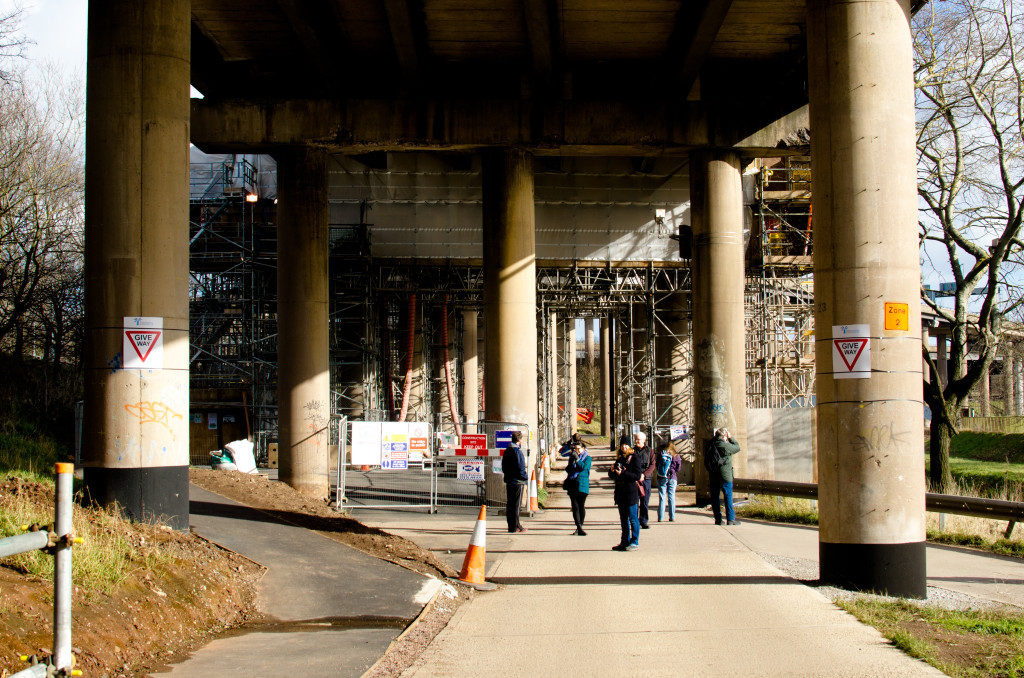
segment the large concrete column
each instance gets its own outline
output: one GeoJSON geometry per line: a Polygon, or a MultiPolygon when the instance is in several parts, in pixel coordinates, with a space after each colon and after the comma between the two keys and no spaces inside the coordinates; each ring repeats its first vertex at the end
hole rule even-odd
{"type": "Polygon", "coordinates": [[[300,492],[312,496],[325,497],[329,494],[327,433],[330,411],[329,347],[328,326],[328,227],[327,154],[317,149],[295,148],[275,154],[278,170],[278,323],[279,478],[300,492]]]}
{"type": "Polygon", "coordinates": [[[566,319],[565,331],[567,340],[568,356],[568,376],[566,412],[568,419],[568,426],[570,433],[575,433],[578,429],[578,418],[576,414],[578,405],[577,358],[577,350],[576,319],[571,317],[566,319]]]}
{"type": "Polygon", "coordinates": [[[83,437],[84,483],[91,498],[103,505],[117,505],[133,520],[164,521],[177,529],[188,528],[189,402],[188,251],[190,8],[188,0],[153,2],[110,0],[89,6],[85,234],[85,415],[83,437]],[[125,369],[124,339],[127,317],[157,319],[163,359],[148,353],[146,369],[125,369]]]}
{"type": "Polygon", "coordinates": [[[610,344],[610,324],[608,318],[601,318],[600,323],[600,335],[599,352],[601,400],[600,404],[601,430],[601,435],[610,438],[613,431],[612,427],[610,403],[611,399],[610,372],[610,359],[611,355],[610,344]]]}
{"type": "Polygon", "coordinates": [[[1003,416],[1013,416],[1015,407],[1014,400],[1015,385],[1013,375],[1012,352],[1012,345],[1008,345],[1011,347],[1003,354],[1002,369],[1003,401],[1003,416]]]}
{"type": "Polygon", "coordinates": [[[687,312],[687,294],[680,292],[663,298],[657,312],[663,323],[663,327],[658,327],[656,352],[658,373],[662,376],[657,382],[656,412],[662,415],[662,422],[672,425],[692,424],[692,407],[690,399],[686,397],[690,391],[691,385],[689,377],[692,368],[690,345],[690,324],[687,312]]]}
{"type": "Polygon", "coordinates": [[[473,433],[477,428],[471,425],[478,420],[479,413],[478,367],[477,336],[478,310],[463,310],[463,403],[462,407],[466,424],[466,432],[473,433]]]}
{"type": "Polygon", "coordinates": [[[702,462],[703,443],[712,437],[715,428],[726,426],[741,446],[742,452],[733,459],[737,477],[743,477],[746,467],[745,343],[744,304],[743,204],[739,158],[734,152],[692,152],[690,161],[691,183],[691,209],[694,244],[693,275],[694,424],[695,450],[699,456],[695,466],[695,480],[698,505],[706,505],[709,498],[708,478],[702,462]]]}
{"type": "Polygon", "coordinates": [[[595,363],[595,336],[592,318],[585,318],[585,355],[588,367],[593,367],[595,363]]]}
{"type": "Polygon", "coordinates": [[[485,360],[488,378],[487,417],[492,420],[528,423],[534,439],[530,441],[531,457],[538,448],[537,431],[538,416],[536,294],[534,208],[534,178],[532,156],[523,151],[511,149],[485,150],[483,161],[483,228],[484,310],[487,336],[485,360]]]}
{"type": "Polygon", "coordinates": [[[983,417],[987,417],[991,415],[990,406],[991,395],[990,378],[990,374],[987,369],[983,374],[979,386],[979,415],[983,417]]]}
{"type": "Polygon", "coordinates": [[[918,239],[912,56],[908,0],[857,2],[825,0],[808,3],[808,33],[815,230],[814,266],[819,469],[820,573],[823,582],[850,588],[883,591],[900,596],[925,597],[925,476],[923,466],[923,430],[918,239]],[[841,328],[864,324],[868,343],[859,360],[870,359],[868,378],[850,378],[840,358],[833,358],[834,340],[844,336],[841,328]],[[907,315],[886,313],[893,304],[906,304],[907,315]],[[889,315],[906,318],[906,323],[893,323],[889,315]]]}
{"type": "Polygon", "coordinates": [[[549,314],[549,367],[550,375],[549,392],[551,412],[551,434],[554,438],[549,442],[555,446],[561,439],[559,399],[558,342],[558,313],[552,310],[549,314]]]}
{"type": "Polygon", "coordinates": [[[936,333],[937,349],[937,354],[936,365],[938,372],[939,382],[943,390],[948,382],[948,358],[947,343],[948,335],[943,333],[936,333]]]}
{"type": "Polygon", "coordinates": [[[1011,353],[1012,359],[1012,371],[1014,387],[1014,406],[1013,415],[1018,416],[1024,415],[1024,371],[1021,356],[1017,353],[1016,349],[1011,353]]]}

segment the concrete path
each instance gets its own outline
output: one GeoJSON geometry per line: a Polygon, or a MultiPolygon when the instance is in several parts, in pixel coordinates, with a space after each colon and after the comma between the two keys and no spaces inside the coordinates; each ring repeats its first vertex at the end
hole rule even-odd
{"type": "Polygon", "coordinates": [[[389,644],[433,596],[441,582],[372,557],[310,531],[281,522],[273,516],[191,486],[190,525],[201,536],[244,555],[269,568],[259,587],[259,610],[278,622],[236,631],[205,646],[186,662],[173,667],[169,674],[177,678],[206,678],[219,675],[274,676],[291,675],[361,676],[386,650],[389,644]]]}
{"type": "MultiPolygon", "coordinates": [[[[639,552],[611,552],[619,537],[618,519],[607,488],[597,488],[587,504],[587,537],[571,536],[573,526],[566,502],[555,499],[555,507],[525,523],[530,531],[512,536],[505,532],[503,515],[491,514],[488,519],[488,580],[504,585],[497,591],[480,595],[460,610],[406,676],[532,676],[540,672],[549,675],[615,676],[637,674],[656,676],[939,676],[943,674],[889,646],[877,632],[843,612],[811,588],[795,582],[767,564],[744,541],[744,534],[761,528],[746,524],[730,528],[717,527],[699,511],[681,511],[674,522],[655,523],[641,533],[639,552]]],[[[360,521],[401,534],[437,552],[456,566],[460,565],[475,517],[468,514],[426,514],[360,511],[354,515],[360,521]]]]}

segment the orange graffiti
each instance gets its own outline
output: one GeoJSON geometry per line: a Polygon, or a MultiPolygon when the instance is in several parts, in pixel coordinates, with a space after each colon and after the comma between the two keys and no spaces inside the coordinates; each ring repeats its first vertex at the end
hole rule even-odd
{"type": "Polygon", "coordinates": [[[169,430],[171,430],[170,424],[172,419],[183,420],[183,415],[179,414],[162,402],[143,401],[133,404],[126,404],[125,409],[131,414],[139,418],[141,423],[155,423],[163,426],[169,430]]]}

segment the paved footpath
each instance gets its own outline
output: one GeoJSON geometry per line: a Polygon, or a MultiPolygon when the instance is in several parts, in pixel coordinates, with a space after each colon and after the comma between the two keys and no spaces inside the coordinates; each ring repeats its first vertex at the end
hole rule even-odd
{"type": "MultiPolygon", "coordinates": [[[[638,552],[613,552],[609,548],[619,541],[619,525],[608,487],[595,489],[587,503],[587,537],[574,536],[566,499],[555,497],[553,508],[525,522],[529,532],[510,536],[504,529],[504,516],[488,514],[487,579],[502,585],[497,591],[481,594],[462,608],[405,676],[411,677],[564,675],[569,676],[850,676],[942,676],[940,672],[892,648],[873,628],[861,624],[815,591],[771,568],[743,539],[757,528],[747,523],[734,527],[714,526],[705,512],[682,509],[675,522],[652,523],[651,529],[642,531],[638,552]]],[[[356,519],[407,537],[437,552],[458,568],[475,518],[471,515],[355,511],[356,519]]]]}

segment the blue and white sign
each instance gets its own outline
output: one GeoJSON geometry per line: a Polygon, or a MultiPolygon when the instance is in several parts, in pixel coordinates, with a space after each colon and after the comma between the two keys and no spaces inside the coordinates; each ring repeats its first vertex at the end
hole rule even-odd
{"type": "Polygon", "coordinates": [[[495,432],[495,447],[498,449],[504,449],[510,447],[512,440],[512,430],[500,430],[495,432]]]}

